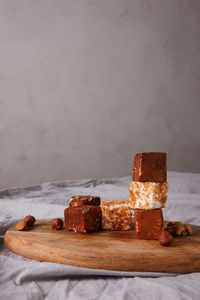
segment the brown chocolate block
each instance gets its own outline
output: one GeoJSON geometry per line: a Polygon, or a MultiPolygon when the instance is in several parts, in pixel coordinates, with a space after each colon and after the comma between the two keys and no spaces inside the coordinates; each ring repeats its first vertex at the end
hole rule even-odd
{"type": "Polygon", "coordinates": [[[163,216],[162,211],[161,209],[145,210],[139,209],[135,209],[137,210],[134,210],[135,215],[134,220],[136,237],[139,239],[159,239],[159,237],[164,225],[163,222],[163,216]]]}
{"type": "Polygon", "coordinates": [[[81,233],[87,233],[97,231],[101,229],[102,215],[101,208],[98,206],[93,206],[89,205],[91,206],[86,206],[72,207],[66,208],[64,212],[64,218],[65,228],[70,231],[73,231],[81,233]]]}
{"type": "Polygon", "coordinates": [[[167,180],[167,176],[166,157],[166,153],[158,152],[150,152],[148,153],[140,153],[136,154],[134,160],[133,177],[133,181],[146,182],[166,182],[167,180]]]}
{"type": "Polygon", "coordinates": [[[69,205],[70,207],[74,207],[86,205],[99,206],[100,206],[100,197],[96,196],[86,195],[76,195],[78,196],[74,196],[70,198],[69,205]]]}

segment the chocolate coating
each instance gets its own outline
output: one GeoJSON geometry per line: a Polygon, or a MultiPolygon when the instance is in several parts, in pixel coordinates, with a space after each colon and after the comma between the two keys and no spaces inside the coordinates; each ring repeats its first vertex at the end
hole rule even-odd
{"type": "Polygon", "coordinates": [[[97,231],[101,229],[102,216],[101,207],[97,206],[85,205],[86,206],[72,207],[66,208],[64,212],[65,222],[64,220],[65,226],[65,228],[70,231],[72,230],[73,231],[81,233],[87,233],[97,231]]]}
{"type": "Polygon", "coordinates": [[[158,152],[150,152],[148,153],[139,153],[135,155],[134,160],[133,177],[133,181],[148,182],[163,182],[167,181],[167,176],[166,157],[166,153],[158,152]]]}
{"type": "Polygon", "coordinates": [[[146,210],[141,209],[137,209],[133,212],[135,212],[135,219],[134,217],[135,229],[136,237],[140,239],[159,239],[162,230],[164,225],[163,222],[163,217],[162,210],[160,209],[146,210]]]}

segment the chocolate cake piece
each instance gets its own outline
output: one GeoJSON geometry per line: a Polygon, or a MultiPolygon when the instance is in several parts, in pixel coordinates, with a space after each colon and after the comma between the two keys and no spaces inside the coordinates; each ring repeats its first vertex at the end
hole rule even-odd
{"type": "Polygon", "coordinates": [[[131,227],[131,213],[130,204],[128,200],[114,200],[110,201],[106,200],[101,201],[102,215],[102,229],[113,230],[129,230],[131,227]]]}
{"type": "Polygon", "coordinates": [[[166,182],[167,180],[167,176],[166,157],[166,153],[158,152],[150,152],[148,153],[140,153],[136,154],[134,160],[133,177],[133,181],[148,182],[166,182]]]}
{"type": "Polygon", "coordinates": [[[163,221],[163,216],[162,211],[161,209],[145,210],[139,209],[135,209],[134,211],[135,215],[134,220],[136,237],[139,239],[159,239],[160,234],[164,226],[163,221]]]}
{"type": "Polygon", "coordinates": [[[130,184],[130,194],[129,192],[130,207],[133,209],[151,209],[164,208],[167,200],[168,184],[167,182],[144,182],[132,181],[130,184]]]}
{"type": "Polygon", "coordinates": [[[96,206],[86,205],[85,206],[71,207],[65,209],[64,214],[64,220],[65,228],[69,231],[73,231],[81,233],[87,233],[97,231],[101,229],[101,223],[102,215],[100,206],[96,206]]]}
{"type": "Polygon", "coordinates": [[[78,196],[74,196],[70,198],[69,205],[70,207],[74,207],[86,205],[99,206],[100,206],[100,197],[96,196],[86,195],[76,195],[78,196]]]}

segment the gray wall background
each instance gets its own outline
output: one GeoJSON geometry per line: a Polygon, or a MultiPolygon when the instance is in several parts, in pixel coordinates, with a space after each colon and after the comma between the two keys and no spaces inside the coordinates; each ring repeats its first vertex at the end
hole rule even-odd
{"type": "Polygon", "coordinates": [[[47,181],[91,177],[101,178],[122,176],[131,174],[133,157],[136,152],[151,151],[166,151],[168,155],[168,169],[189,172],[200,172],[200,129],[200,1],[190,0],[68,0],[0,0],[0,188],[24,185],[31,185],[47,181]]]}

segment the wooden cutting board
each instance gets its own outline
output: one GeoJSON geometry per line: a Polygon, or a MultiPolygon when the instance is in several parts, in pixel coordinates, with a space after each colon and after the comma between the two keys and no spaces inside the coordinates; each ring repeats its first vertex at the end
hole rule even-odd
{"type": "Polygon", "coordinates": [[[81,234],[72,232],[68,232],[64,229],[60,231],[53,231],[50,226],[50,220],[38,220],[30,231],[17,231],[14,226],[6,232],[5,239],[5,243],[8,248],[16,253],[36,260],[52,262],[74,266],[95,269],[113,270],[117,271],[156,272],[180,273],[195,272],[200,272],[200,226],[192,226],[193,232],[192,236],[176,238],[170,247],[163,247],[159,245],[158,241],[152,240],[136,240],[134,230],[126,231],[105,231],[87,234],[81,234]]]}

